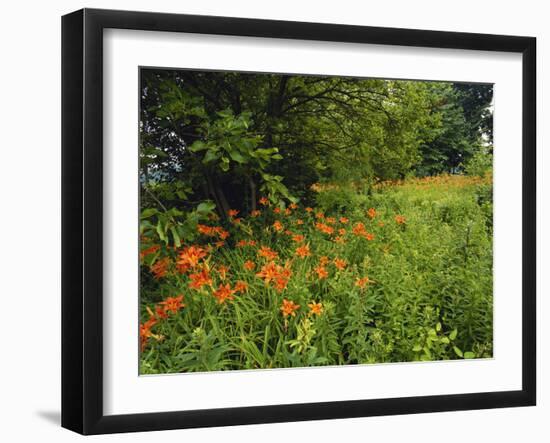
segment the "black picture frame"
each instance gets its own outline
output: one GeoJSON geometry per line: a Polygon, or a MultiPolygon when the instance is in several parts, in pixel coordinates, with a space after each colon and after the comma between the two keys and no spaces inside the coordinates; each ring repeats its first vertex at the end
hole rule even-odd
{"type": "Polygon", "coordinates": [[[535,405],[536,401],[536,88],[536,38],[387,28],[158,13],[83,9],[64,16],[62,20],[62,426],[82,434],[94,434],[293,421],[524,406],[535,405]],[[509,52],[522,54],[523,78],[522,116],[523,196],[522,219],[522,390],[493,392],[299,404],[276,405],[122,415],[103,415],[102,275],[103,257],[103,183],[102,118],[103,30],[107,28],[326,41],[509,52]]]}

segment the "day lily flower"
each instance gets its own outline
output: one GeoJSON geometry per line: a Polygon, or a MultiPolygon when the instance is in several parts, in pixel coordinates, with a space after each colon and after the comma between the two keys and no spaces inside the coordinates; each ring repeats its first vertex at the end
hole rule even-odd
{"type": "Polygon", "coordinates": [[[235,285],[234,290],[236,293],[238,292],[242,293],[247,291],[248,287],[248,283],[244,282],[246,281],[238,280],[235,285]]]}
{"type": "Polygon", "coordinates": [[[319,222],[318,221],[315,225],[316,229],[323,233],[331,235],[334,231],[334,228],[326,224],[319,222]]]}
{"type": "Polygon", "coordinates": [[[153,273],[155,278],[158,279],[162,278],[166,276],[168,272],[168,268],[170,261],[169,257],[165,257],[155,262],[150,268],[151,272],[153,273]]]}
{"type": "Polygon", "coordinates": [[[177,313],[178,310],[185,306],[182,301],[183,299],[183,295],[178,295],[180,296],[170,297],[166,298],[166,299],[159,303],[159,305],[162,305],[165,312],[168,312],[177,313]]]}
{"type": "Polygon", "coordinates": [[[405,224],[406,222],[406,220],[404,216],[400,215],[396,215],[395,218],[396,223],[399,224],[405,224]]]}
{"type": "Polygon", "coordinates": [[[207,255],[205,250],[203,248],[196,246],[189,246],[180,253],[177,263],[181,269],[186,269],[193,268],[197,267],[201,260],[207,255]]]}
{"type": "Polygon", "coordinates": [[[273,227],[277,232],[281,232],[284,228],[281,222],[277,220],[273,223],[273,227]]]}
{"type": "Polygon", "coordinates": [[[295,252],[295,255],[299,257],[304,258],[311,255],[309,245],[306,244],[297,248],[295,252]]]}
{"type": "Polygon", "coordinates": [[[328,277],[328,272],[327,272],[325,267],[321,265],[314,269],[314,272],[318,274],[317,275],[320,280],[325,279],[328,277]]]}
{"type": "Polygon", "coordinates": [[[279,276],[281,267],[274,262],[270,262],[262,267],[261,271],[256,274],[259,277],[263,279],[265,284],[267,285],[277,277],[279,276]]]}
{"type": "Polygon", "coordinates": [[[213,293],[213,295],[217,300],[219,304],[223,304],[227,300],[233,300],[234,298],[233,294],[235,291],[231,289],[230,285],[229,284],[225,284],[225,285],[220,284],[218,289],[213,293]]]}
{"type": "Polygon", "coordinates": [[[303,242],[305,238],[304,236],[300,234],[297,234],[292,236],[292,240],[297,243],[299,243],[303,242]]]}
{"type": "Polygon", "coordinates": [[[274,251],[270,248],[266,246],[262,246],[258,252],[258,255],[265,258],[269,260],[273,260],[277,258],[278,258],[278,253],[274,251]]]}
{"type": "Polygon", "coordinates": [[[316,315],[320,316],[323,311],[323,307],[321,303],[315,303],[313,300],[312,302],[308,304],[308,306],[310,309],[310,314],[316,315]]]}
{"type": "Polygon", "coordinates": [[[300,305],[298,305],[292,301],[286,300],[288,299],[283,299],[282,305],[280,309],[284,317],[289,316],[295,316],[296,314],[296,310],[300,309],[300,305]]]}
{"type": "Polygon", "coordinates": [[[333,262],[335,266],[338,270],[344,270],[346,267],[347,266],[347,262],[344,260],[339,258],[335,258],[333,261],[333,262]]]}
{"type": "Polygon", "coordinates": [[[200,272],[189,275],[190,281],[189,286],[190,288],[200,290],[204,286],[212,286],[212,280],[208,271],[205,267],[200,272]]]}
{"type": "Polygon", "coordinates": [[[372,282],[368,277],[364,277],[362,278],[358,278],[355,283],[356,286],[360,288],[363,288],[368,284],[372,282]]]}

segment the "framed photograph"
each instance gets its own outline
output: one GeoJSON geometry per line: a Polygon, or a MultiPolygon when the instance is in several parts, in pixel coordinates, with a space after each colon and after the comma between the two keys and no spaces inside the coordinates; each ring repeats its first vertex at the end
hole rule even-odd
{"type": "Polygon", "coordinates": [[[62,200],[62,426],[83,434],[93,434],[536,405],[535,53],[535,38],[217,17],[84,9],[62,17],[62,200]]]}

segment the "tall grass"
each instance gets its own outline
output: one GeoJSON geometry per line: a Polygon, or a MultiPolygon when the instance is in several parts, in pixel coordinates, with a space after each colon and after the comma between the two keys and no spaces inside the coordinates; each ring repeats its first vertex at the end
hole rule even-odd
{"type": "Polygon", "coordinates": [[[355,364],[492,357],[492,213],[491,180],[457,176],[441,176],[379,185],[370,194],[355,186],[317,185],[317,202],[313,208],[264,205],[260,212],[241,217],[234,212],[227,223],[212,219],[208,226],[199,225],[200,240],[177,249],[143,242],[141,274],[141,373],[149,374],[178,372],[355,364]]]}

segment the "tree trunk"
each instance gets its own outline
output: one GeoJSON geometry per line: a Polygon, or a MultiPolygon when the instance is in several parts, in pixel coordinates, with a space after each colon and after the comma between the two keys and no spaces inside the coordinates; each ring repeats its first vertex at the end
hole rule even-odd
{"type": "Polygon", "coordinates": [[[218,186],[215,185],[213,179],[209,173],[205,173],[206,180],[207,184],[208,192],[212,197],[216,204],[216,209],[221,218],[227,218],[228,205],[224,195],[222,194],[223,198],[220,198],[220,194],[221,190],[218,186]]]}
{"type": "Polygon", "coordinates": [[[252,177],[249,177],[250,192],[251,206],[251,211],[255,211],[257,208],[256,203],[257,205],[256,185],[252,177]]]}
{"type": "Polygon", "coordinates": [[[218,185],[215,185],[215,190],[218,196],[224,215],[224,217],[227,217],[227,214],[230,208],[224,193],[223,189],[218,185]]]}

